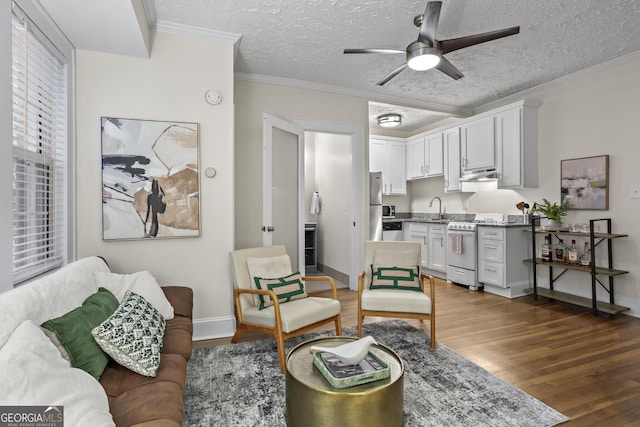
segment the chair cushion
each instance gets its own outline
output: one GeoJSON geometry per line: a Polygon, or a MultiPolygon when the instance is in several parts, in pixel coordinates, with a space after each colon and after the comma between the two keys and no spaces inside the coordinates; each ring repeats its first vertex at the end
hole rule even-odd
{"type": "Polygon", "coordinates": [[[388,311],[414,313],[431,314],[431,301],[429,297],[421,292],[411,292],[400,290],[377,289],[375,290],[372,289],[363,291],[361,299],[361,306],[363,310],[380,311],[388,311]]]}
{"type": "Polygon", "coordinates": [[[410,267],[401,267],[393,266],[389,267],[374,265],[372,265],[372,281],[369,289],[396,289],[403,290],[422,291],[420,280],[419,267],[417,265],[410,267]]]}
{"type": "MultiPolygon", "coordinates": [[[[284,332],[289,333],[314,323],[334,316],[340,314],[340,301],[329,298],[317,297],[309,297],[280,305],[282,328],[284,332]]],[[[268,327],[275,327],[274,306],[261,310],[256,307],[250,307],[243,312],[245,322],[257,324],[268,327]]]]}
{"type": "Polygon", "coordinates": [[[120,364],[139,374],[154,377],[159,366],[166,323],[163,317],[155,307],[141,296],[128,290],[122,303],[111,316],[91,331],[93,336],[100,347],[116,361],[120,364]]]}
{"type": "MultiPolygon", "coordinates": [[[[251,284],[255,287],[254,277],[267,278],[273,278],[284,277],[292,274],[293,273],[289,256],[287,254],[271,257],[247,257],[247,267],[251,280],[251,284]]],[[[260,305],[260,300],[256,294],[253,298],[254,300],[254,305],[260,305]]]]}
{"type": "MultiPolygon", "coordinates": [[[[274,292],[280,303],[284,303],[308,297],[304,290],[304,285],[300,273],[296,272],[294,274],[278,278],[265,278],[255,277],[254,279],[257,289],[266,290],[270,290],[274,292]]],[[[259,295],[260,304],[259,309],[263,309],[273,305],[273,302],[270,296],[263,295],[259,295]]]]}

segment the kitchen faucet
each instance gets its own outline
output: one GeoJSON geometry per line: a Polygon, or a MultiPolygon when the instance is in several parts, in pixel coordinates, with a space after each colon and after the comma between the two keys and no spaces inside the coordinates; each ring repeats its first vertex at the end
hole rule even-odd
{"type": "Polygon", "coordinates": [[[439,204],[438,217],[436,218],[441,219],[443,219],[443,216],[441,212],[442,203],[441,199],[437,196],[436,196],[432,198],[429,204],[429,207],[432,207],[433,202],[436,198],[438,200],[439,204]]]}

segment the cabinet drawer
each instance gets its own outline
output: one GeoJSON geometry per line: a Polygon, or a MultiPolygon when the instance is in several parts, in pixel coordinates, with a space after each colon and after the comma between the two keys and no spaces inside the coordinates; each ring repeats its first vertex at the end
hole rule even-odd
{"type": "Polygon", "coordinates": [[[479,227],[478,230],[479,235],[479,239],[496,240],[505,240],[505,228],[489,227],[479,227]]]}
{"type": "Polygon", "coordinates": [[[442,224],[429,224],[429,233],[434,234],[445,234],[446,232],[446,225],[442,224]]]}
{"type": "Polygon", "coordinates": [[[425,223],[409,222],[408,225],[409,230],[412,231],[428,233],[429,229],[429,224],[425,223]]]}
{"type": "Polygon", "coordinates": [[[504,263],[504,241],[493,240],[483,239],[478,242],[479,259],[481,260],[499,263],[504,263]]]}
{"type": "Polygon", "coordinates": [[[504,272],[503,264],[495,263],[491,262],[481,261],[478,267],[478,281],[482,283],[493,285],[505,288],[504,272]]]}
{"type": "Polygon", "coordinates": [[[447,266],[447,280],[456,283],[469,286],[477,286],[476,279],[476,272],[474,271],[451,266],[447,266]]]}

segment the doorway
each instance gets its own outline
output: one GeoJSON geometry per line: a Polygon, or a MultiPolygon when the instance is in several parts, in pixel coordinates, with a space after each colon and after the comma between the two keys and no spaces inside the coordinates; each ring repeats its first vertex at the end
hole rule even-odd
{"type": "MultiPolygon", "coordinates": [[[[311,120],[293,120],[293,123],[304,129],[306,133],[314,134],[317,144],[328,144],[320,149],[326,151],[330,150],[331,145],[342,144],[338,151],[343,154],[340,159],[326,156],[320,167],[329,169],[333,166],[329,163],[338,162],[342,174],[347,176],[350,184],[346,186],[344,182],[337,184],[343,187],[338,191],[334,188],[336,184],[331,177],[322,177],[323,185],[328,185],[327,189],[320,192],[320,213],[315,218],[323,228],[332,227],[326,233],[320,232],[325,238],[319,242],[325,251],[333,245],[342,245],[348,259],[346,263],[338,261],[339,269],[347,269],[349,290],[357,290],[357,277],[362,268],[364,257],[364,231],[369,226],[365,223],[364,158],[364,140],[365,134],[364,125],[339,122],[334,122],[311,120]],[[329,195],[329,205],[321,206],[326,198],[322,195],[335,190],[336,195],[329,195]],[[339,237],[335,237],[339,233],[343,233],[339,237]]],[[[337,262],[330,254],[326,260],[322,259],[329,267],[334,268],[331,264],[337,262]]],[[[302,208],[306,212],[310,212],[310,206],[308,202],[302,208]]],[[[320,175],[326,175],[323,170],[320,175]]],[[[311,219],[315,216],[307,215],[311,219]]]]}

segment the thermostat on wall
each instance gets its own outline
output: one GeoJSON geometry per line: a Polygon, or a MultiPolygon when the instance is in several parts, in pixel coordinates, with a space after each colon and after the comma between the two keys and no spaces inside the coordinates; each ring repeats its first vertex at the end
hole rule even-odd
{"type": "Polygon", "coordinates": [[[208,90],[205,94],[205,98],[207,102],[213,105],[215,105],[219,104],[222,100],[222,95],[218,90],[210,89],[212,90],[208,90]]]}

